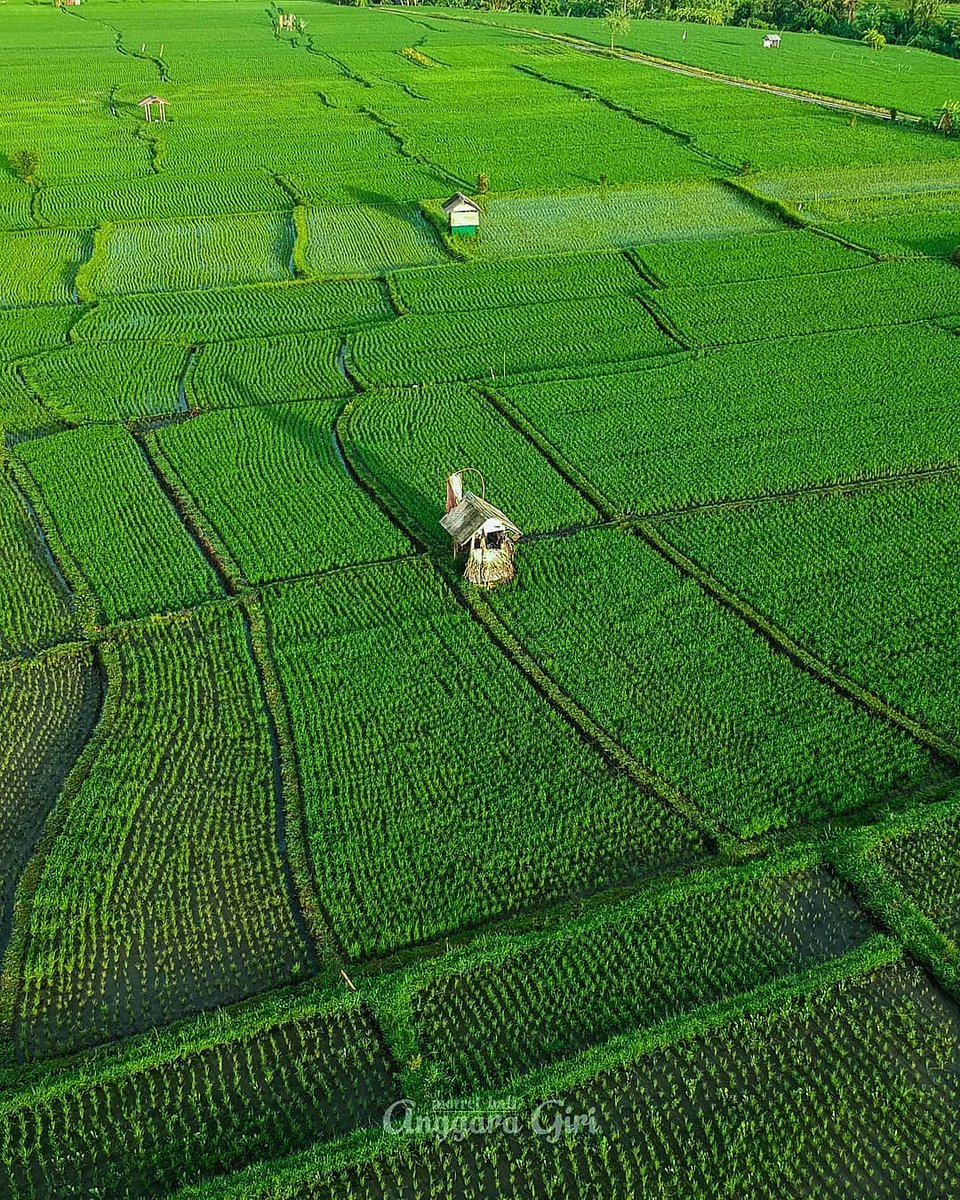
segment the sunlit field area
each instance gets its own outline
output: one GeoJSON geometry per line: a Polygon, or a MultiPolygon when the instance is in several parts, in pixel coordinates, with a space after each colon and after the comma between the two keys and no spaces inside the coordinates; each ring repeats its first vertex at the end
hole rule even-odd
{"type": "Polygon", "coordinates": [[[960,142],[936,112],[960,95],[960,61],[922,51],[791,32],[765,51],[763,30],[639,20],[618,31],[589,18],[297,1],[292,11],[246,0],[5,0],[0,23],[0,1197],[213,1200],[956,1199],[960,1170],[960,142]],[[499,587],[470,570],[497,553],[510,561],[499,587]],[[449,522],[480,511],[454,558],[449,522]],[[476,548],[482,519],[507,532],[476,548]]]}

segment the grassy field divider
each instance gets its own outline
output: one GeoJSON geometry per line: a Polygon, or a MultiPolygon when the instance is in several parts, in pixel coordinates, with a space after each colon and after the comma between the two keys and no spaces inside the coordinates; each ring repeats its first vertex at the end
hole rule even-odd
{"type": "Polygon", "coordinates": [[[635,297],[664,336],[675,342],[685,351],[693,350],[696,345],[696,340],[689,337],[661,307],[653,296],[640,296],[635,297]]]}
{"type": "Polygon", "coordinates": [[[407,310],[398,291],[394,282],[394,272],[388,272],[382,277],[389,304],[395,315],[399,317],[406,315],[407,310]]]}
{"type": "Polygon", "coordinates": [[[305,205],[297,203],[293,208],[294,238],[291,258],[294,278],[298,280],[304,280],[310,278],[311,274],[308,263],[307,256],[309,242],[308,209],[305,205]]]}
{"type": "Polygon", "coordinates": [[[795,229],[803,230],[831,241],[853,252],[865,256],[874,262],[887,261],[890,257],[875,250],[850,241],[841,236],[826,230],[801,216],[784,201],[778,198],[765,196],[751,188],[743,178],[718,180],[717,182],[769,215],[795,229]]]}
{"type": "Polygon", "coordinates": [[[918,721],[897,709],[872,692],[835,670],[763,615],[738,594],[721,582],[672,543],[652,521],[640,521],[632,527],[635,533],[684,575],[694,580],[702,589],[744,621],[777,650],[785,654],[797,665],[848,699],[853,700],[873,715],[907,733],[921,744],[953,763],[960,763],[960,748],[934,732],[918,721]]]}
{"type": "MultiPolygon", "coordinates": [[[[454,261],[464,263],[475,261],[476,253],[469,238],[451,236],[446,219],[438,203],[420,202],[418,211],[432,229],[446,252],[454,261]]],[[[477,201],[482,212],[484,208],[484,197],[479,197],[477,201]]],[[[467,186],[462,184],[457,187],[467,186]]]]}
{"type": "Polygon", "coordinates": [[[960,946],[941,931],[936,922],[920,909],[894,874],[882,861],[881,852],[885,843],[921,831],[947,817],[955,816],[960,806],[960,794],[956,793],[945,800],[893,814],[875,824],[844,832],[830,840],[823,846],[826,857],[837,874],[851,886],[866,909],[899,938],[914,957],[927,966],[954,998],[960,1000],[960,946]]]}
{"type": "Polygon", "coordinates": [[[272,651],[270,626],[259,595],[253,592],[244,596],[241,603],[246,619],[251,651],[260,681],[275,755],[275,773],[277,777],[277,834],[280,853],[291,890],[291,900],[295,915],[299,915],[318,968],[329,962],[329,969],[323,971],[323,977],[331,983],[339,978],[339,971],[332,961],[333,956],[344,959],[319,897],[309,845],[306,814],[288,702],[272,651]]]}
{"type": "Polygon", "coordinates": [[[48,858],[55,850],[57,841],[74,801],[91,771],[106,738],[116,721],[119,701],[121,671],[119,654],[113,644],[107,642],[93,649],[94,664],[101,677],[101,707],[94,730],[70,771],[59,796],[47,819],[42,835],[18,883],[14,900],[11,934],[0,970],[0,1080],[6,1072],[14,1072],[25,1059],[17,1036],[22,1015],[18,1009],[22,993],[22,980],[28,952],[33,901],[48,858]]]}
{"type": "MultiPolygon", "coordinates": [[[[546,1098],[561,1096],[611,1071],[637,1066],[645,1056],[687,1040],[705,1037],[741,1019],[786,1013],[794,1003],[859,976],[889,968],[903,959],[903,945],[887,935],[877,934],[848,954],[741,995],[628,1034],[616,1036],[605,1043],[513,1082],[508,1088],[471,1097],[457,1105],[459,1120],[451,1117],[452,1128],[468,1129],[472,1118],[513,1107],[527,1115],[546,1098]]],[[[436,1134],[403,1129],[392,1132],[378,1126],[268,1163],[264,1162],[225,1177],[181,1189],[170,1200],[294,1200],[306,1194],[304,1187],[342,1168],[360,1165],[392,1153],[431,1148],[436,1142],[436,1134]]]]}
{"type": "Polygon", "coordinates": [[[668,285],[643,261],[634,248],[624,248],[619,252],[637,274],[640,279],[652,289],[663,289],[668,285]]]}
{"type": "Polygon", "coordinates": [[[74,281],[74,288],[78,302],[82,304],[94,302],[98,299],[92,286],[97,274],[105,264],[108,252],[109,242],[115,226],[110,221],[103,221],[94,230],[90,256],[78,267],[74,281]]]}

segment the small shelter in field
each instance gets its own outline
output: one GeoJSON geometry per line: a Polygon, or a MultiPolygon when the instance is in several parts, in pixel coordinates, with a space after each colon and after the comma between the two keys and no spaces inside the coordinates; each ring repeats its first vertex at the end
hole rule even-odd
{"type": "Polygon", "coordinates": [[[291,13],[280,13],[278,17],[278,30],[287,30],[291,31],[295,29],[295,16],[291,13]]]}
{"type": "Polygon", "coordinates": [[[60,3],[65,6],[79,6],[82,0],[60,0],[60,3]]]}
{"type": "Polygon", "coordinates": [[[464,235],[475,235],[480,225],[480,208],[477,203],[459,191],[442,204],[442,209],[448,220],[448,228],[451,234],[464,235]]]}
{"type": "Polygon", "coordinates": [[[779,34],[768,34],[764,36],[763,43],[763,48],[779,48],[781,43],[781,38],[779,34]]]}
{"type": "Polygon", "coordinates": [[[159,97],[151,95],[144,98],[137,104],[143,109],[146,122],[151,122],[155,120],[162,122],[166,120],[165,113],[166,101],[159,97]],[[154,118],[154,110],[155,106],[157,110],[157,114],[154,118]]]}
{"type": "Polygon", "coordinates": [[[455,558],[465,547],[468,553],[464,576],[469,582],[487,589],[512,580],[515,576],[514,547],[522,533],[502,511],[486,501],[484,494],[478,495],[464,488],[463,476],[470,470],[480,478],[482,494],[486,492],[482,475],[473,468],[466,468],[450,475],[447,481],[446,513],[439,523],[452,538],[455,558]]]}

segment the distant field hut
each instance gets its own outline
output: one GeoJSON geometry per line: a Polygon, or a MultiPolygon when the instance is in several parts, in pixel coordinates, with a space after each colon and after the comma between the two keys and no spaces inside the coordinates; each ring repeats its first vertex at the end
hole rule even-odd
{"type": "Polygon", "coordinates": [[[480,208],[477,203],[459,191],[442,204],[442,209],[448,220],[448,229],[451,234],[472,236],[476,234],[480,223],[480,208]]]}
{"type": "Polygon", "coordinates": [[[165,113],[167,101],[155,95],[151,95],[144,98],[138,102],[139,107],[143,110],[145,119],[148,122],[157,121],[164,122],[166,119],[165,113]]]}
{"type": "Polygon", "coordinates": [[[763,43],[763,48],[779,48],[781,44],[781,38],[779,34],[768,34],[764,36],[763,43]]]}
{"type": "Polygon", "coordinates": [[[471,467],[450,474],[447,483],[446,513],[439,523],[451,537],[455,557],[466,547],[468,552],[464,576],[470,583],[488,589],[512,580],[515,575],[514,548],[522,533],[502,511],[486,501],[484,494],[478,495],[465,489],[463,477],[469,470],[480,478],[481,492],[486,493],[482,474],[471,467]]]}
{"type": "Polygon", "coordinates": [[[287,30],[294,30],[296,19],[293,13],[280,13],[278,17],[278,28],[280,31],[287,30]]]}

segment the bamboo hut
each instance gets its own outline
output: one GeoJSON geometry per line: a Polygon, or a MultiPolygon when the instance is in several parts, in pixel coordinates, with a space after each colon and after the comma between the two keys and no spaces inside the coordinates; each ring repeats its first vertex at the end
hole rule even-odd
{"type": "Polygon", "coordinates": [[[515,544],[522,535],[518,527],[500,510],[485,500],[485,485],[482,475],[472,467],[450,474],[447,483],[446,513],[439,523],[452,538],[455,558],[465,547],[468,551],[464,576],[469,582],[486,589],[511,581],[515,576],[514,553],[515,544]],[[463,477],[468,471],[476,472],[481,482],[481,496],[464,489],[463,477]]]}
{"type": "Polygon", "coordinates": [[[148,122],[158,121],[162,122],[166,120],[166,107],[167,101],[155,95],[151,95],[144,98],[138,102],[138,106],[143,110],[145,119],[148,122]],[[156,115],[154,115],[154,109],[156,109],[156,115]]]}

